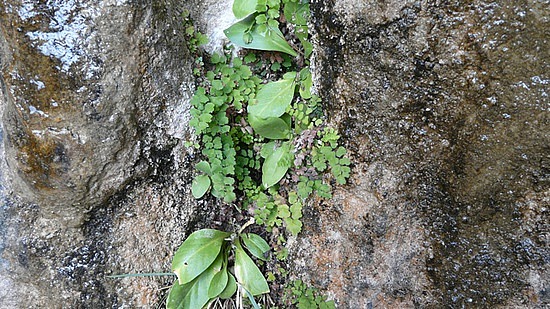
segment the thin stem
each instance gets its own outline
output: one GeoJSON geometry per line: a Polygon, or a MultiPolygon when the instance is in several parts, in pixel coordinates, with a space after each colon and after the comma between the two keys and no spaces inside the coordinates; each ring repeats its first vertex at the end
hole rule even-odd
{"type": "Polygon", "coordinates": [[[115,275],[105,276],[108,278],[117,278],[136,277],[146,277],[165,276],[175,276],[175,274],[173,273],[136,273],[132,274],[125,274],[115,275]]]}
{"type": "Polygon", "coordinates": [[[241,228],[238,233],[239,234],[241,234],[244,229],[249,226],[255,223],[255,219],[252,217],[251,217],[248,222],[245,223],[241,228]]]}

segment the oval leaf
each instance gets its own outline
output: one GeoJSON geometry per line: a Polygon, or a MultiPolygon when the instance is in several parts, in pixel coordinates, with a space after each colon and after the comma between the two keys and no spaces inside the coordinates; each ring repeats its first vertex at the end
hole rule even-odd
{"type": "Polygon", "coordinates": [[[228,261],[224,261],[219,266],[218,270],[214,269],[215,273],[213,277],[210,285],[208,289],[208,298],[214,298],[220,295],[225,289],[227,285],[228,281],[228,273],[226,265],[228,261]]]}
{"type": "Polygon", "coordinates": [[[192,195],[197,199],[201,198],[207,192],[210,187],[211,183],[210,177],[206,175],[200,175],[194,178],[192,185],[192,195]]]}
{"type": "Polygon", "coordinates": [[[295,82],[294,79],[284,79],[266,84],[258,91],[256,97],[256,104],[248,104],[248,112],[256,117],[261,118],[279,117],[283,115],[288,107],[291,103],[294,97],[295,82]]]}
{"type": "Polygon", "coordinates": [[[277,28],[268,27],[266,32],[262,32],[262,28],[266,28],[264,24],[257,26],[255,23],[256,14],[252,14],[246,18],[236,23],[224,30],[225,35],[229,38],[230,41],[237,45],[245,48],[263,50],[284,52],[294,57],[297,57],[297,52],[288,44],[280,30],[277,28]],[[246,36],[246,43],[243,35],[246,33],[250,34],[250,36],[246,36]]]}
{"type": "Polygon", "coordinates": [[[172,262],[172,271],[178,276],[179,284],[184,284],[190,282],[207,269],[214,261],[220,252],[224,239],[230,235],[229,233],[211,229],[204,229],[192,233],[182,244],[177,251],[172,262]]]}
{"type": "Polygon", "coordinates": [[[226,286],[224,290],[219,296],[222,299],[228,299],[232,297],[235,293],[237,289],[236,281],[234,276],[230,273],[228,273],[228,281],[226,286]]]}
{"type": "Polygon", "coordinates": [[[208,175],[211,175],[211,169],[210,164],[206,161],[200,161],[195,167],[197,170],[202,172],[208,175]]]}
{"type": "Polygon", "coordinates": [[[286,142],[278,148],[272,153],[266,159],[262,167],[262,183],[265,188],[269,188],[279,182],[284,176],[289,168],[291,164],[290,144],[286,142]]]}
{"type": "Polygon", "coordinates": [[[242,234],[241,237],[245,246],[251,254],[258,258],[267,262],[267,258],[266,254],[268,254],[271,248],[267,242],[263,238],[256,234],[252,233],[248,233],[246,234],[242,234]]]}
{"type": "Polygon", "coordinates": [[[290,124],[280,118],[276,117],[272,117],[265,119],[256,117],[250,114],[249,115],[248,120],[250,124],[256,133],[263,137],[270,139],[288,139],[290,135],[290,124]]]}
{"type": "Polygon", "coordinates": [[[236,242],[235,257],[235,275],[238,282],[248,291],[254,296],[270,292],[267,282],[263,276],[261,272],[252,260],[246,253],[243,249],[238,241],[236,242]]]}

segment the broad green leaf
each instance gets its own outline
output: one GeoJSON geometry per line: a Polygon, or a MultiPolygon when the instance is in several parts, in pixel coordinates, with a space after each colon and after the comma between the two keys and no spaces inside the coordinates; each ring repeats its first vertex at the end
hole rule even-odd
{"type": "Polygon", "coordinates": [[[297,53],[288,43],[281,32],[278,28],[266,27],[266,24],[255,25],[255,13],[246,18],[236,23],[224,30],[225,35],[229,38],[230,41],[239,46],[246,48],[271,51],[278,51],[286,53],[296,58],[297,53]],[[246,43],[243,35],[246,33],[250,34],[246,43]]]}
{"type": "MultiPolygon", "coordinates": [[[[208,298],[215,298],[223,292],[226,287],[228,282],[227,259],[225,256],[220,259],[220,263],[218,266],[215,261],[213,265],[214,267],[214,275],[210,284],[208,291],[208,298]]],[[[224,253],[221,253],[220,256],[225,255],[224,253]]]]}
{"type": "Polygon", "coordinates": [[[283,75],[283,79],[286,80],[293,80],[291,81],[295,80],[296,76],[297,76],[297,72],[293,72],[295,71],[291,72],[288,72],[283,75]]]}
{"type": "Polygon", "coordinates": [[[210,187],[211,183],[210,177],[206,175],[200,175],[196,176],[192,183],[192,194],[195,198],[199,199],[200,198],[207,192],[210,187]]]}
{"type": "Polygon", "coordinates": [[[278,148],[267,157],[262,167],[262,183],[265,188],[269,188],[279,182],[284,176],[289,168],[291,164],[291,160],[292,156],[290,153],[290,143],[286,142],[278,148]]]}
{"type": "Polygon", "coordinates": [[[261,272],[252,260],[246,253],[237,239],[236,243],[235,254],[235,267],[234,265],[236,279],[240,284],[254,296],[270,292],[267,282],[263,276],[261,272]]]}
{"type": "Polygon", "coordinates": [[[211,229],[202,229],[191,234],[178,249],[172,261],[172,270],[178,277],[179,283],[182,284],[188,283],[194,279],[207,269],[214,261],[220,252],[224,239],[230,235],[230,233],[220,231],[211,229]]]}
{"type": "Polygon", "coordinates": [[[251,254],[258,258],[262,260],[267,261],[267,257],[265,256],[271,249],[269,245],[263,238],[256,234],[252,233],[241,234],[241,238],[245,246],[251,254]]]}
{"type": "Polygon", "coordinates": [[[294,95],[295,82],[294,79],[283,79],[278,81],[265,84],[258,92],[256,96],[256,104],[248,104],[248,112],[256,117],[261,118],[279,117],[283,115],[293,99],[294,95]]]}
{"type": "Polygon", "coordinates": [[[256,6],[258,1],[256,0],[235,0],[232,8],[234,15],[237,19],[241,19],[251,14],[256,12],[256,6]]]}
{"type": "Polygon", "coordinates": [[[166,303],[166,309],[174,309],[183,308],[183,301],[189,292],[195,281],[188,283],[183,285],[179,284],[178,280],[175,280],[170,290],[166,303]]]}
{"type": "Polygon", "coordinates": [[[310,12],[308,3],[301,3],[301,4],[294,2],[290,2],[284,5],[284,14],[286,19],[293,24],[303,26],[307,25],[307,21],[309,17],[309,12],[310,12]]]}
{"type": "MultiPolygon", "coordinates": [[[[209,288],[211,285],[217,267],[221,268],[222,259],[220,255],[212,265],[191,282],[183,285],[174,292],[172,296],[167,299],[167,309],[178,309],[199,308],[203,308],[211,298],[208,296],[209,288]],[[182,297],[177,295],[178,290],[182,290],[187,293],[182,297]]],[[[180,285],[177,281],[173,286],[180,285]]]]}
{"type": "Polygon", "coordinates": [[[288,139],[290,135],[290,124],[281,118],[277,117],[271,117],[266,119],[262,118],[258,118],[251,114],[249,114],[248,121],[256,133],[263,137],[270,139],[288,139]]]}
{"type": "Polygon", "coordinates": [[[225,288],[221,294],[218,296],[222,299],[228,299],[232,297],[235,293],[237,289],[236,281],[234,276],[230,273],[228,273],[228,279],[227,284],[225,288]]]}

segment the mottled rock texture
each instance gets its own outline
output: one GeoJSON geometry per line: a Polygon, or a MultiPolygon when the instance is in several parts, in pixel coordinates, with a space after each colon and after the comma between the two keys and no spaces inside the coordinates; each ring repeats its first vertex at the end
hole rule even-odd
{"type": "MultiPolygon", "coordinates": [[[[353,175],[348,184],[337,188],[333,201],[311,203],[305,210],[304,231],[291,245],[292,274],[321,288],[342,308],[485,308],[489,307],[532,308],[548,306],[549,161],[548,85],[549,1],[317,0],[311,2],[315,50],[313,62],[316,85],[332,124],[339,128],[353,161],[353,175]]],[[[217,206],[197,203],[188,194],[195,156],[182,145],[190,135],[187,126],[187,102],[193,91],[192,62],[183,40],[182,10],[189,9],[198,26],[214,40],[207,50],[215,50],[222,38],[219,30],[231,23],[230,1],[189,1],[61,0],[39,1],[7,0],[0,2],[0,112],[2,116],[0,158],[0,308],[152,308],[163,301],[160,289],[169,285],[171,278],[107,279],[107,274],[168,271],[172,253],[191,230],[212,225],[217,206]]]]}
{"type": "Polygon", "coordinates": [[[332,122],[339,127],[352,154],[354,173],[349,185],[339,188],[333,203],[314,205],[307,216],[305,236],[296,243],[297,268],[308,274],[309,279],[333,294],[341,308],[391,308],[496,307],[522,308],[545,307],[550,302],[548,265],[549,145],[548,92],[549,76],[548,31],[550,16],[547,1],[364,1],[330,0],[312,2],[316,49],[315,62],[318,87],[332,122]]]}

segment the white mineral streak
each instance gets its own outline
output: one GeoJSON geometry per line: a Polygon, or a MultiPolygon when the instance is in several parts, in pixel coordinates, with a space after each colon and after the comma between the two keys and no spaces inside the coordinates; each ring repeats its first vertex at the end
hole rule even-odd
{"type": "Polygon", "coordinates": [[[106,1],[100,6],[91,6],[80,0],[51,0],[42,5],[38,1],[24,0],[18,12],[19,16],[24,22],[44,12],[53,11],[47,30],[27,31],[26,36],[33,42],[32,45],[40,51],[44,55],[58,59],[61,65],[58,69],[64,73],[68,73],[72,66],[80,61],[86,59],[87,68],[85,68],[84,73],[86,78],[92,78],[100,68],[99,64],[92,60],[92,55],[88,54],[87,47],[93,38],[92,31],[96,19],[101,15],[101,7],[112,6],[119,6],[126,5],[127,0],[106,1]]]}

